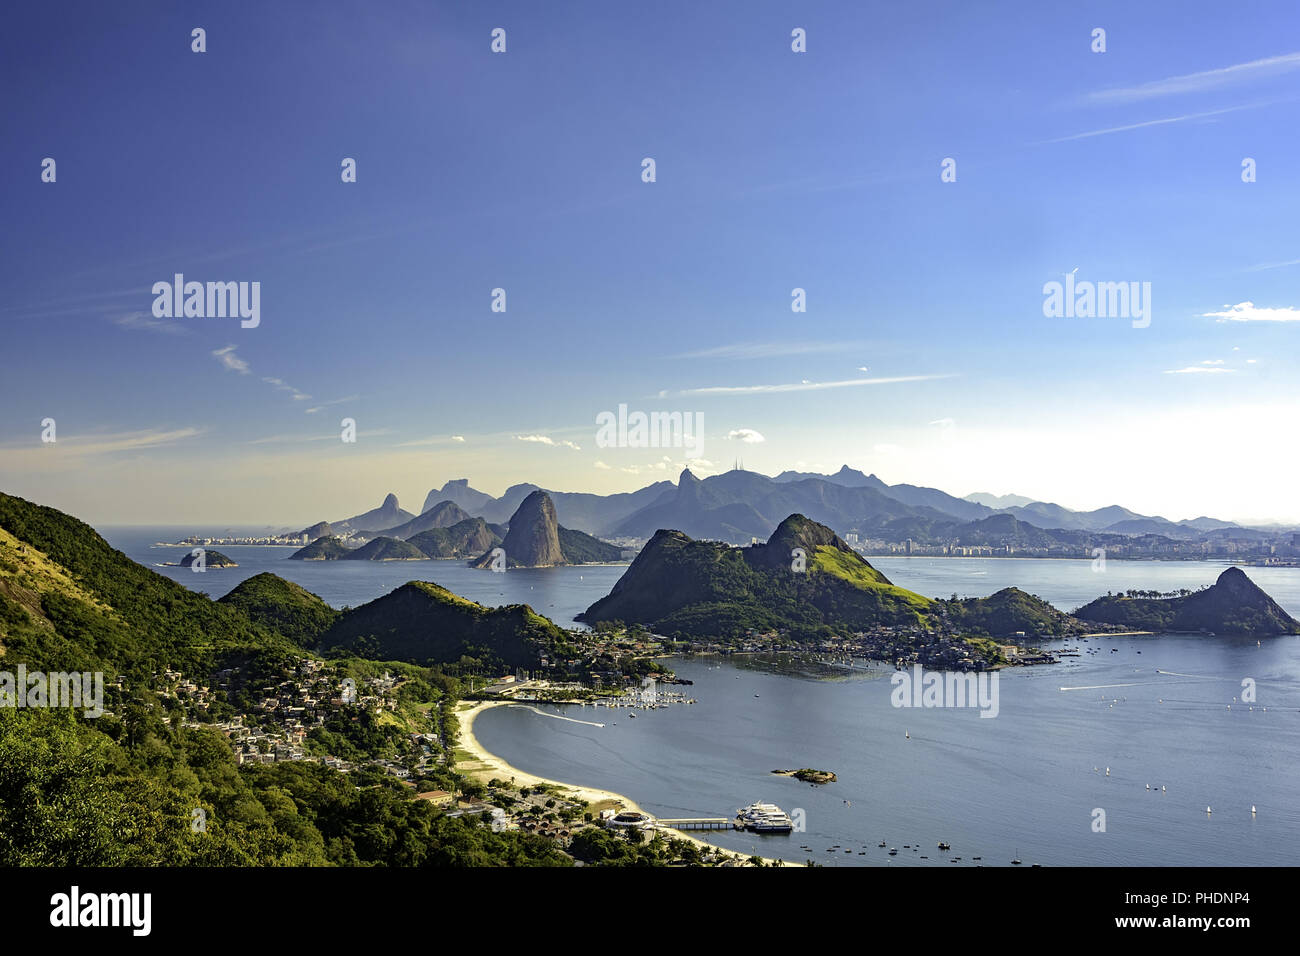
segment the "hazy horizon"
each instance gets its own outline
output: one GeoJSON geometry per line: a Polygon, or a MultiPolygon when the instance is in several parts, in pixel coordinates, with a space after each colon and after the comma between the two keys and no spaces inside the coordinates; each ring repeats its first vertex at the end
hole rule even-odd
{"type": "Polygon", "coordinates": [[[16,227],[0,238],[7,357],[0,417],[0,489],[53,505],[94,523],[279,525],[358,513],[394,491],[410,511],[450,475],[495,493],[516,482],[609,495],[692,470],[834,471],[845,463],[894,484],[1020,495],[1085,511],[1116,504],[1146,515],[1300,524],[1293,423],[1300,419],[1300,257],[1292,229],[1300,199],[1291,119],[1300,88],[1295,8],[1279,3],[1242,11],[1202,1],[1165,9],[1102,1],[1083,9],[1035,4],[773,7],[725,8],[666,2],[650,17],[596,4],[571,17],[517,2],[481,9],[400,2],[333,15],[310,6],[158,8],[88,5],[76,18],[24,4],[1,40],[0,75],[10,92],[3,203],[16,227]],[[661,449],[600,444],[596,419],[620,408],[699,416],[698,443],[661,449]],[[259,283],[258,317],[168,317],[172,298],[154,290],[179,275],[194,283],[259,283]],[[1048,288],[1133,282],[1130,315],[1052,316],[1048,288]],[[191,49],[193,28],[206,30],[205,51],[191,49]]]}

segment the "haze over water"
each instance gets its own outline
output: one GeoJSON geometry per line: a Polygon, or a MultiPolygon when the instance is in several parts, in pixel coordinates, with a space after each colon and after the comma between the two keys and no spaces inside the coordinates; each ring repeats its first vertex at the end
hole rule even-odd
{"type": "MultiPolygon", "coordinates": [[[[761,799],[806,812],[807,832],[783,837],[713,831],[709,840],[738,850],[827,865],[933,866],[1006,865],[1017,853],[1026,865],[1294,865],[1300,851],[1300,638],[1254,640],[1169,636],[1112,637],[1068,644],[1100,651],[1056,664],[1001,671],[999,717],[981,719],[976,709],[893,708],[888,667],[867,667],[827,681],[772,673],[760,661],[702,658],[670,662],[699,703],[627,715],[623,710],[569,708],[566,712],[606,727],[555,720],[523,708],[495,708],[478,717],[474,731],[484,746],[526,772],[624,793],[657,816],[731,816],[739,806],[761,799]],[[800,767],[834,770],[839,781],[817,788],[769,772],[800,767]],[[1234,703],[1246,676],[1258,682],[1256,704],[1234,703]],[[1106,811],[1106,833],[1091,830],[1096,807],[1106,811]],[[880,841],[900,851],[890,859],[880,841]]],[[[485,605],[527,602],[562,625],[611,588],[625,569],[619,566],[518,570],[500,574],[469,569],[463,562],[302,562],[286,560],[291,549],[218,545],[241,567],[204,572],[154,567],[185,585],[219,597],[250,575],[269,570],[302,585],[337,607],[365,603],[412,579],[432,580],[485,605]]],[[[984,595],[1013,584],[1069,611],[1108,590],[1193,588],[1212,583],[1226,565],[1216,562],[1108,562],[1105,574],[1092,573],[1090,560],[871,558],[896,583],[929,596],[984,595]]],[[[146,566],[178,560],[184,549],[151,547],[179,536],[177,529],[109,529],[107,540],[146,566]]],[[[1247,574],[1292,614],[1300,617],[1300,569],[1246,568],[1247,574]]]]}

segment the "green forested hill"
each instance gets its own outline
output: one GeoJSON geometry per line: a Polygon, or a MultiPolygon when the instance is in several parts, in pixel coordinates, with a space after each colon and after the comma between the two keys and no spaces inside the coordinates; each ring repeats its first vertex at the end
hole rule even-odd
{"type": "Polygon", "coordinates": [[[245,580],[217,602],[236,608],[252,621],[289,638],[305,648],[314,646],[319,636],[335,622],[340,614],[314,594],[294,583],[266,571],[245,580]]]}
{"type": "MultiPolygon", "coordinates": [[[[360,766],[347,774],[303,760],[238,767],[229,741],[215,729],[185,726],[186,709],[160,689],[159,678],[169,668],[204,683],[216,668],[236,665],[245,674],[283,681],[304,654],[280,629],[306,640],[336,615],[311,594],[270,574],[250,578],[219,603],[144,568],[109,546],[91,527],[56,510],[0,493],[0,671],[103,671],[107,682],[104,714],[87,718],[84,708],[0,708],[0,866],[569,865],[552,841],[519,833],[493,833],[476,817],[450,818],[386,774],[360,766]]],[[[457,681],[430,671],[410,684],[423,702],[436,693],[453,700],[457,681]]],[[[452,780],[450,765],[436,772],[452,780]]]]}
{"type": "Polygon", "coordinates": [[[480,516],[466,519],[448,527],[435,527],[407,538],[407,543],[417,547],[430,558],[441,559],[475,557],[499,545],[502,539],[480,516]]]}
{"type": "Polygon", "coordinates": [[[797,638],[827,634],[833,629],[861,629],[876,623],[909,625],[924,623],[935,602],[896,586],[825,527],[796,514],[783,521],[766,544],[740,549],[709,541],[695,541],[676,531],[658,531],[607,596],[589,607],[581,619],[590,622],[618,620],[645,623],[661,633],[697,636],[738,636],[748,630],[786,629],[797,638]],[[803,570],[795,571],[795,548],[803,550],[803,570]]]}
{"type": "Polygon", "coordinates": [[[337,560],[345,558],[351,553],[351,549],[347,548],[336,536],[326,536],[317,539],[290,555],[289,560],[337,560]]]}
{"type": "Polygon", "coordinates": [[[322,648],[341,647],[365,657],[382,660],[402,660],[420,663],[453,663],[466,656],[504,667],[535,666],[541,650],[564,639],[564,632],[525,604],[490,609],[460,597],[431,582],[410,582],[386,595],[345,613],[321,639],[322,648]]]}
{"type": "Polygon", "coordinates": [[[87,525],[59,511],[0,493],[0,640],[5,660],[21,660],[30,668],[62,670],[103,670],[113,675],[135,667],[159,670],[171,667],[193,673],[207,673],[221,660],[258,654],[283,655],[294,650],[292,642],[254,622],[236,610],[220,604],[128,559],[87,525]]]}
{"type": "Polygon", "coordinates": [[[559,526],[557,530],[561,549],[566,559],[572,564],[617,562],[622,559],[622,549],[584,532],[559,526]]]}
{"type": "Polygon", "coordinates": [[[1204,631],[1218,634],[1258,636],[1300,633],[1300,624],[1261,589],[1239,567],[1231,567],[1222,572],[1213,586],[1183,596],[1155,598],[1124,594],[1101,597],[1079,609],[1074,614],[1081,619],[1157,631],[1204,631]]]}

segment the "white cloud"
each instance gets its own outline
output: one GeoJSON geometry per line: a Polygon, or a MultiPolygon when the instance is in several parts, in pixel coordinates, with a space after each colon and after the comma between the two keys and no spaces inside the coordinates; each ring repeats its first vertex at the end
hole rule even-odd
{"type": "Polygon", "coordinates": [[[464,443],[466,439],[462,436],[448,436],[438,435],[422,438],[409,440],[404,442],[396,443],[393,447],[420,447],[427,446],[444,445],[448,443],[464,443]]]}
{"type": "Polygon", "coordinates": [[[602,461],[598,460],[594,462],[594,468],[601,470],[610,470],[611,466],[610,466],[602,461]]]}
{"type": "Polygon", "coordinates": [[[546,435],[534,434],[529,435],[514,435],[516,440],[533,443],[538,443],[555,447],[565,447],[575,450],[581,450],[580,446],[571,441],[566,440],[556,441],[546,435]]]}
{"type": "Polygon", "coordinates": [[[1253,302],[1246,301],[1233,305],[1224,304],[1227,311],[1203,313],[1202,317],[1214,317],[1221,321],[1236,321],[1241,322],[1264,321],[1281,322],[1300,321],[1300,309],[1293,307],[1256,307],[1253,302]]]}
{"type": "Polygon", "coordinates": [[[1177,369],[1165,370],[1163,374],[1189,374],[1206,373],[1210,374],[1219,373],[1231,373],[1236,370],[1216,366],[1198,365],[1177,369]]]}
{"type": "Polygon", "coordinates": [[[1204,360],[1199,364],[1209,366],[1220,366],[1226,364],[1225,360],[1219,359],[1215,359],[1211,360],[1204,360]]]}
{"type": "Polygon", "coordinates": [[[755,430],[747,428],[742,428],[729,431],[727,438],[730,440],[737,440],[746,443],[753,444],[767,441],[763,435],[755,430]]]}
{"type": "Polygon", "coordinates": [[[793,392],[923,381],[954,377],[947,374],[935,374],[857,379],[825,382],[804,382],[789,384],[737,386],[719,386],[688,389],[678,393],[680,395],[703,395],[710,394],[719,395],[793,392]]]}
{"type": "Polygon", "coordinates": [[[250,370],[249,364],[235,354],[235,346],[231,345],[221,349],[213,350],[211,353],[225,369],[243,374],[249,374],[250,370]]]}
{"type": "Polygon", "coordinates": [[[955,419],[947,417],[928,422],[928,424],[932,426],[951,427],[955,425],[955,419]]]}
{"type": "Polygon", "coordinates": [[[1197,92],[1259,77],[1287,72],[1300,68],[1300,52],[1249,61],[1221,68],[1164,78],[1129,87],[1112,88],[1088,94],[1084,101],[1096,104],[1133,102],[1165,96],[1197,92]]]}

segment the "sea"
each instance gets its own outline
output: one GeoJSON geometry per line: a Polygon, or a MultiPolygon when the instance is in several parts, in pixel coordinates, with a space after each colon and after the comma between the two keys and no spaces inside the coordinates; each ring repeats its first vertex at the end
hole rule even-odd
{"type": "MultiPolygon", "coordinates": [[[[1057,664],[1007,668],[998,673],[996,718],[973,707],[896,706],[892,667],[859,661],[821,669],[745,655],[670,659],[694,704],[635,710],[568,706],[494,708],[477,717],[474,732],[485,748],[532,774],[622,793],[659,818],[728,817],[755,800],[779,804],[803,829],[784,836],[713,830],[694,833],[720,846],[798,864],[889,867],[1054,866],[1296,865],[1300,860],[1300,637],[1254,639],[1160,635],[1046,642],[1044,649],[1077,651],[1057,664]],[[817,787],[771,771],[804,767],[836,772],[836,782],[817,787]]],[[[431,580],[484,605],[528,603],[563,626],[613,586],[623,565],[490,572],[470,569],[462,562],[295,562],[290,548],[216,546],[240,567],[201,572],[159,565],[179,561],[186,548],[161,546],[195,529],[107,528],[101,533],[128,556],[215,598],[253,574],[270,570],[311,590],[335,607],[359,606],[412,579],[431,580]]],[[[980,596],[1014,584],[1069,612],[1102,593],[1136,588],[1166,591],[1211,584],[1227,565],[1220,562],[1107,561],[1102,573],[1088,560],[890,557],[869,559],[895,583],[931,597],[980,596]]],[[[1300,569],[1246,567],[1245,572],[1294,616],[1300,617],[1300,569]]]]}

